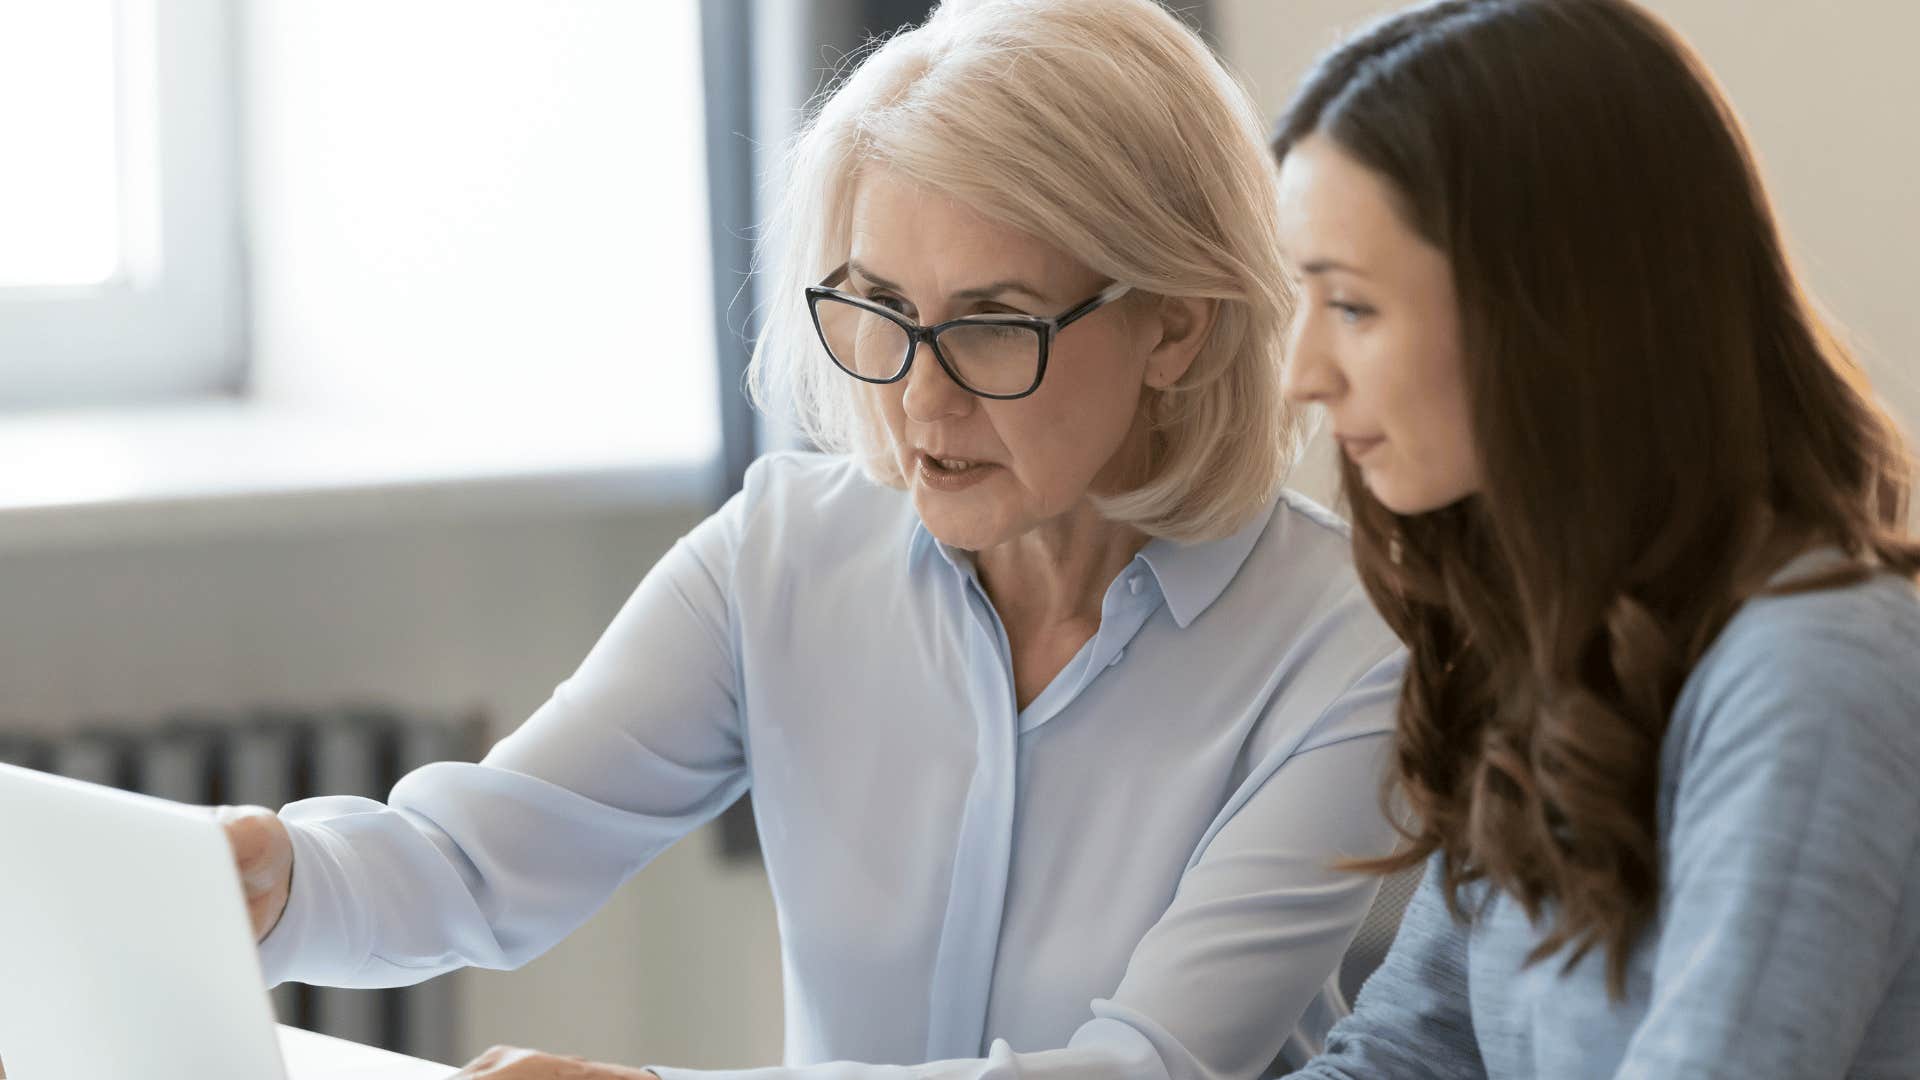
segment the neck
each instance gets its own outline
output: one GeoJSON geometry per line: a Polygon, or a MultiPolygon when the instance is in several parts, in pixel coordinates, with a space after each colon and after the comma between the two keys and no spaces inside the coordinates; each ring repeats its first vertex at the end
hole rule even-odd
{"type": "Polygon", "coordinates": [[[1040,625],[1089,619],[1097,622],[1107,586],[1147,543],[1148,537],[1134,528],[1109,522],[1084,501],[1071,511],[1011,540],[975,553],[982,585],[1006,624],[1040,625]]]}
{"type": "MultiPolygon", "coordinates": [[[[1089,498],[1082,498],[1072,509],[1011,540],[975,552],[981,582],[1012,637],[1034,629],[1078,623],[1098,623],[1105,591],[1115,577],[1147,543],[1149,537],[1135,528],[1114,523],[1097,512],[1089,498]]],[[[1129,491],[1145,480],[1149,469],[1153,438],[1143,389],[1142,402],[1121,445],[1089,487],[1089,493],[1129,491]]]]}

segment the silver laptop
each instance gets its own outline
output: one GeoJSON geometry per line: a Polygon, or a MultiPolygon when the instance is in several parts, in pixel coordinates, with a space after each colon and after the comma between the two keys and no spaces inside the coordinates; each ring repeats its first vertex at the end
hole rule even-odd
{"type": "MultiPolygon", "coordinates": [[[[205,810],[0,764],[0,1056],[10,1080],[326,1080],[377,1075],[373,1068],[330,1063],[319,1073],[285,1063],[225,830],[205,810]]],[[[313,1036],[287,1043],[307,1048],[313,1036]]]]}

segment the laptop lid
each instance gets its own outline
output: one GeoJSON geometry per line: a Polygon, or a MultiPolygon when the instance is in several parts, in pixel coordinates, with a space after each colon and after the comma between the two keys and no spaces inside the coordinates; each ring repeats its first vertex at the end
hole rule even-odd
{"type": "Polygon", "coordinates": [[[0,764],[0,1055],[11,1079],[136,1078],[143,1080],[285,1080],[267,993],[225,832],[205,810],[0,764]]]}

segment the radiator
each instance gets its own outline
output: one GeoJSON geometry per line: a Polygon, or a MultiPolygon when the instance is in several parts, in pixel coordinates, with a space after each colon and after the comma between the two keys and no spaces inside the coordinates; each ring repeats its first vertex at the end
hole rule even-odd
{"type": "MultiPolygon", "coordinates": [[[[454,719],[420,717],[390,709],[357,707],[317,711],[268,710],[240,715],[183,715],[148,724],[91,725],[58,734],[0,725],[0,761],[197,805],[261,805],[273,808],[310,795],[333,794],[384,798],[399,777],[419,765],[442,760],[475,760],[483,747],[484,726],[477,717],[454,719]]],[[[273,1008],[280,1022],[432,1060],[446,1061],[454,1057],[455,984],[443,978],[396,990],[353,990],[285,984],[272,991],[273,1008]]]]}

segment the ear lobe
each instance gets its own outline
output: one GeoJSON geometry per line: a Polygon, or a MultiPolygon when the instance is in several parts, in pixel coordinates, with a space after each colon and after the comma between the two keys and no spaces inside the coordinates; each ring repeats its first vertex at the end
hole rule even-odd
{"type": "Polygon", "coordinates": [[[1218,312],[1218,301],[1212,298],[1186,297],[1160,297],[1157,315],[1160,338],[1149,354],[1145,382],[1152,389],[1167,390],[1186,374],[1210,335],[1218,312]]]}

